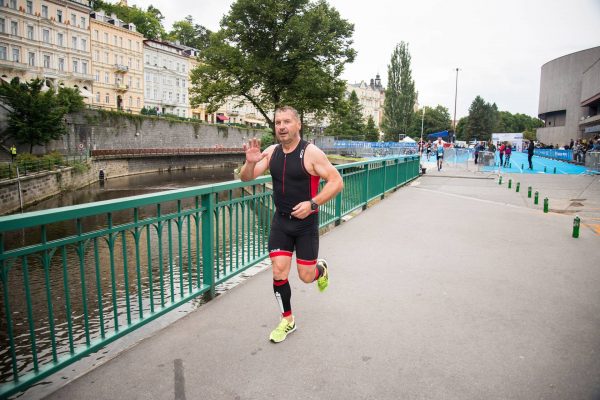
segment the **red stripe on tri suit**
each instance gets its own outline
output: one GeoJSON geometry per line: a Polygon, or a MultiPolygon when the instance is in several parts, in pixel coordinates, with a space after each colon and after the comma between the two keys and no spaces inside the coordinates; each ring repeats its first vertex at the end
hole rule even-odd
{"type": "Polygon", "coordinates": [[[273,282],[275,286],[282,286],[289,282],[288,281],[287,279],[283,280],[274,280],[274,282],[273,282]]]}
{"type": "Polygon", "coordinates": [[[317,259],[313,260],[307,260],[297,259],[297,263],[300,265],[312,265],[316,264],[317,259]]]}
{"type": "Polygon", "coordinates": [[[311,186],[310,190],[311,188],[310,194],[311,192],[311,199],[315,197],[317,195],[319,186],[320,178],[319,176],[312,176],[311,174],[311,178],[310,182],[311,186]]]}
{"type": "Polygon", "coordinates": [[[269,255],[270,257],[285,256],[291,257],[292,256],[292,252],[288,251],[278,250],[276,251],[272,251],[269,255]]]}

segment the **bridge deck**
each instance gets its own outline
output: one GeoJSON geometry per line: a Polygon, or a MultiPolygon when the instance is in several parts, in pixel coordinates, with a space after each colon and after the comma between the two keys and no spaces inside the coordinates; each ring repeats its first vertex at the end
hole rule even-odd
{"type": "MultiPolygon", "coordinates": [[[[400,398],[463,399],[499,398],[532,399],[594,398],[600,395],[600,237],[589,227],[582,227],[580,239],[572,239],[568,200],[586,198],[587,220],[599,217],[600,185],[597,177],[529,176],[518,194],[493,180],[449,178],[453,171],[428,174],[322,237],[321,252],[331,265],[331,287],[323,294],[299,281],[292,273],[292,304],[299,329],[284,342],[275,346],[266,339],[278,320],[278,310],[272,294],[270,270],[261,273],[50,395],[48,399],[327,399],[396,399],[400,398]],[[551,208],[561,212],[545,214],[526,197],[527,183],[551,198],[551,208]]],[[[463,178],[486,177],[464,172],[463,178]]]]}

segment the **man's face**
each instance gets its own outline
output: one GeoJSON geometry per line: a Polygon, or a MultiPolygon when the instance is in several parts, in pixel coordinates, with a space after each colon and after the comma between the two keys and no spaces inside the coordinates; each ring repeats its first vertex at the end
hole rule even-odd
{"type": "Polygon", "coordinates": [[[291,143],[299,136],[301,125],[299,121],[296,118],[293,112],[289,111],[278,111],[275,116],[275,129],[276,135],[280,142],[284,144],[291,143]]]}

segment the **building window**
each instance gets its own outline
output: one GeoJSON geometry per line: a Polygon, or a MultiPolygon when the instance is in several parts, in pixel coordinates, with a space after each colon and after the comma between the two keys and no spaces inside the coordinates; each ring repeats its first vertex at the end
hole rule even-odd
{"type": "Polygon", "coordinates": [[[95,50],[94,53],[94,61],[98,62],[99,60],[99,50],[95,50]]]}
{"type": "Polygon", "coordinates": [[[41,9],[42,11],[42,17],[44,18],[48,18],[48,6],[44,5],[43,4],[41,9]]]}
{"type": "Polygon", "coordinates": [[[20,62],[20,49],[18,48],[13,47],[12,52],[12,61],[17,63],[20,62]]]}
{"type": "Polygon", "coordinates": [[[3,45],[0,45],[0,60],[7,60],[7,47],[3,45]]]}
{"type": "Polygon", "coordinates": [[[71,14],[70,23],[73,27],[76,27],[76,14],[71,14]]]}
{"type": "Polygon", "coordinates": [[[64,37],[62,33],[58,33],[57,36],[57,45],[61,47],[65,46],[64,45],[63,37],[64,37]]]}
{"type": "Polygon", "coordinates": [[[63,21],[63,15],[62,10],[57,10],[57,22],[62,23],[63,21]]]}
{"type": "Polygon", "coordinates": [[[50,68],[50,55],[44,55],[43,58],[43,64],[44,68],[50,68]]]}
{"type": "Polygon", "coordinates": [[[150,56],[148,55],[146,55],[145,59],[145,63],[148,64],[150,63],[150,56]]]}
{"type": "Polygon", "coordinates": [[[80,28],[85,29],[86,29],[86,19],[85,17],[81,17],[80,20],[80,28]]]}
{"type": "Polygon", "coordinates": [[[109,64],[109,53],[107,52],[105,52],[105,64],[109,64]]]}
{"type": "Polygon", "coordinates": [[[109,37],[108,33],[105,32],[104,35],[104,42],[108,44],[109,40],[108,37],[109,37]]]}
{"type": "Polygon", "coordinates": [[[116,47],[117,43],[117,36],[115,35],[113,35],[113,43],[116,47]]]}
{"type": "Polygon", "coordinates": [[[0,33],[5,33],[5,20],[4,18],[0,18],[0,33]]]}
{"type": "Polygon", "coordinates": [[[133,87],[132,82],[132,78],[133,77],[129,76],[128,81],[128,87],[131,88],[133,87]]]}
{"type": "Polygon", "coordinates": [[[78,60],[73,60],[72,65],[73,65],[72,72],[76,73],[80,72],[78,70],[78,60]]]}
{"type": "Polygon", "coordinates": [[[34,27],[29,25],[27,27],[27,38],[31,40],[35,39],[34,38],[34,27]]]}
{"type": "Polygon", "coordinates": [[[179,87],[179,79],[177,78],[175,79],[176,85],[176,87],[179,87]]]}
{"type": "Polygon", "coordinates": [[[184,94],[182,94],[182,103],[184,103],[185,105],[186,101],[186,95],[184,94]]]}
{"type": "Polygon", "coordinates": [[[107,72],[105,72],[105,83],[108,84],[110,83],[109,78],[109,73],[107,72]]]}
{"type": "Polygon", "coordinates": [[[98,30],[94,30],[94,34],[96,42],[97,41],[99,41],[99,32],[98,30]]]}
{"type": "Polygon", "coordinates": [[[154,89],[154,93],[152,94],[154,94],[153,99],[158,99],[158,93],[157,89],[154,89]]]}
{"type": "Polygon", "coordinates": [[[11,34],[15,36],[18,36],[18,22],[15,21],[11,21],[11,34]]]}
{"type": "Polygon", "coordinates": [[[65,61],[63,58],[59,58],[58,61],[58,67],[59,71],[64,71],[64,67],[65,61]]]}
{"type": "Polygon", "coordinates": [[[132,41],[133,40],[129,39],[128,40],[129,49],[132,50],[132,41]]]}
{"type": "Polygon", "coordinates": [[[87,40],[82,38],[81,41],[81,50],[86,51],[87,51],[87,40]]]}
{"type": "Polygon", "coordinates": [[[95,72],[95,75],[94,80],[97,82],[99,82],[99,79],[100,73],[97,69],[95,72]]]}
{"type": "Polygon", "coordinates": [[[26,3],[26,12],[29,14],[33,14],[33,2],[29,0],[27,0],[26,3]]]}
{"type": "Polygon", "coordinates": [[[151,74],[147,72],[145,75],[146,81],[146,82],[150,82],[152,78],[152,75],[151,74]]]}
{"type": "Polygon", "coordinates": [[[16,10],[17,8],[17,4],[16,0],[9,0],[9,7],[16,10]]]}
{"type": "Polygon", "coordinates": [[[28,65],[33,67],[34,65],[35,67],[35,53],[31,52],[29,52],[28,55],[28,65]]]}
{"type": "Polygon", "coordinates": [[[100,92],[97,92],[96,95],[96,102],[99,103],[100,101],[100,92]]]}
{"type": "Polygon", "coordinates": [[[50,34],[49,30],[45,29],[43,29],[43,42],[48,43],[50,42],[50,34]]]}
{"type": "Polygon", "coordinates": [[[77,48],[77,37],[72,37],[72,47],[75,51],[77,48]]]}
{"type": "Polygon", "coordinates": [[[86,74],[87,76],[87,71],[88,65],[87,61],[82,61],[81,64],[81,70],[82,74],[86,74]]]}
{"type": "Polygon", "coordinates": [[[137,68],[135,69],[140,70],[140,61],[138,58],[136,61],[136,66],[137,68]]]}
{"type": "Polygon", "coordinates": [[[140,89],[140,78],[136,78],[136,88],[139,89],[140,89]]]}
{"type": "Polygon", "coordinates": [[[119,47],[121,47],[122,49],[123,45],[123,38],[121,37],[119,37],[119,47]]]}
{"type": "Polygon", "coordinates": [[[105,103],[108,104],[110,103],[110,97],[109,93],[106,93],[105,96],[105,103]]]}

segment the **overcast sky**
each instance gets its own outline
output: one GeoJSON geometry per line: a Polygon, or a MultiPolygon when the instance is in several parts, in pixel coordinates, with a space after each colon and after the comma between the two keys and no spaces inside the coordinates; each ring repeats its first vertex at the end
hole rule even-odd
{"type": "MultiPolygon", "coordinates": [[[[600,0],[431,0],[409,1],[387,0],[352,1],[346,0],[328,0],[329,4],[338,9],[342,17],[355,24],[354,47],[358,54],[353,64],[347,65],[343,77],[351,83],[370,80],[379,72],[385,85],[387,81],[387,68],[394,46],[401,41],[408,42],[412,60],[412,70],[421,105],[434,106],[440,104],[447,107],[452,118],[454,110],[456,68],[461,68],[458,74],[457,119],[468,114],[468,109],[475,96],[480,95],[488,102],[495,102],[501,110],[537,116],[540,70],[544,63],[567,54],[600,45],[600,0]]],[[[228,11],[233,0],[129,0],[129,4],[144,8],[151,4],[158,8],[165,17],[165,29],[170,30],[173,22],[192,14],[194,22],[218,31],[220,18],[228,11]]]]}

